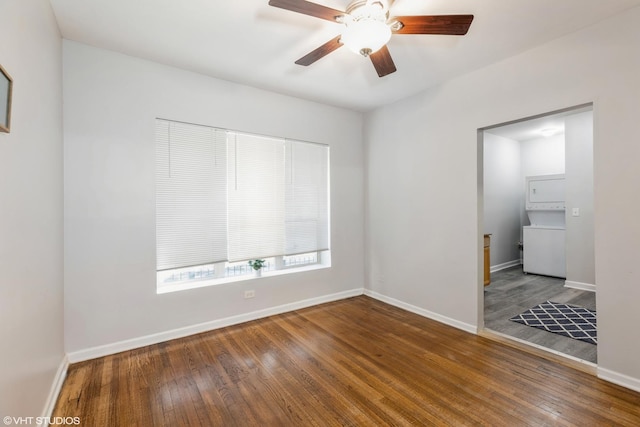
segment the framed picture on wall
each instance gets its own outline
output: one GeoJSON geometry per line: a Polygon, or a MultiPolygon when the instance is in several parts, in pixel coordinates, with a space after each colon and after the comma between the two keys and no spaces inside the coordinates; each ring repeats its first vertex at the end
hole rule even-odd
{"type": "Polygon", "coordinates": [[[0,64],[0,132],[9,133],[10,129],[11,108],[12,88],[12,79],[0,64]]]}

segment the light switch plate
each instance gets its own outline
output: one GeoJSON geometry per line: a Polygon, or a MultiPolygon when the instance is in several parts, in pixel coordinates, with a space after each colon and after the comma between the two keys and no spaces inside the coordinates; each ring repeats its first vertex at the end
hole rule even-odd
{"type": "Polygon", "coordinates": [[[578,208],[573,208],[572,211],[572,216],[575,217],[579,217],[580,215],[580,209],[578,208]]]}

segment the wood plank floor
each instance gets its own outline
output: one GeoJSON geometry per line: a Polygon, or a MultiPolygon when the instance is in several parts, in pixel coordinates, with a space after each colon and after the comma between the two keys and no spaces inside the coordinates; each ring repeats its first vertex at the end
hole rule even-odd
{"type": "Polygon", "coordinates": [[[479,426],[640,426],[640,394],[485,338],[464,332],[366,297],[360,296],[268,318],[72,365],[62,389],[53,416],[80,417],[82,426],[317,426],[426,425],[479,426]]]}
{"type": "Polygon", "coordinates": [[[484,314],[485,328],[497,332],[542,346],[569,356],[592,363],[597,363],[597,346],[592,344],[517,323],[508,320],[512,317],[548,300],[555,302],[576,305],[596,311],[596,293],[564,287],[564,279],[528,274],[524,274],[520,265],[511,268],[492,273],[492,283],[484,289],[484,314]]]}

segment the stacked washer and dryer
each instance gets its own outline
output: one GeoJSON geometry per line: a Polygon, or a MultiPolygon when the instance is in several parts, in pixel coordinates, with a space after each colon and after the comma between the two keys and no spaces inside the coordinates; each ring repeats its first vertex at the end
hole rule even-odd
{"type": "Polygon", "coordinates": [[[566,278],[565,253],[565,175],[560,173],[555,175],[533,176],[526,177],[526,201],[525,208],[531,225],[523,227],[523,272],[528,273],[566,278]]]}

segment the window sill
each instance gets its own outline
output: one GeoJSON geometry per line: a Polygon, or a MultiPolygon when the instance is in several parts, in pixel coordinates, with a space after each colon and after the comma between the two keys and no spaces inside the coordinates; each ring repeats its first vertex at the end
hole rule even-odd
{"type": "Polygon", "coordinates": [[[166,284],[157,284],[157,294],[163,294],[199,288],[231,283],[249,281],[278,276],[296,273],[323,269],[330,268],[331,264],[318,264],[288,268],[280,270],[276,270],[265,272],[259,277],[252,275],[247,275],[214,279],[197,280],[166,284]]]}

